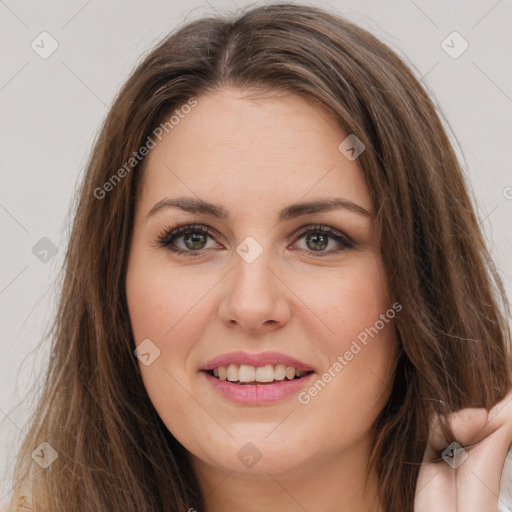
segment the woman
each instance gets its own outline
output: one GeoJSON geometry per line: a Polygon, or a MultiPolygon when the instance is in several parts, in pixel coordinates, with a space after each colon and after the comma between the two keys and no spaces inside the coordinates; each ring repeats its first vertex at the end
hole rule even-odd
{"type": "Polygon", "coordinates": [[[68,250],[51,363],[33,424],[20,453],[12,509],[21,510],[24,494],[34,510],[243,511],[477,511],[498,510],[501,475],[512,436],[510,336],[507,299],[485,247],[460,168],[431,100],[400,59],[372,35],[343,19],[316,8],[282,4],[251,9],[234,20],[211,18],[192,22],[167,38],[144,59],[122,89],[100,132],[84,178],[68,250]]]}

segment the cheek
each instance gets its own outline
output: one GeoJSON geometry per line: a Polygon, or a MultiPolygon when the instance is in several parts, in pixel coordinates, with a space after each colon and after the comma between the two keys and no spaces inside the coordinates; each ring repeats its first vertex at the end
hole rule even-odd
{"type": "Polygon", "coordinates": [[[308,336],[325,355],[324,372],[301,397],[301,403],[326,419],[326,424],[349,426],[351,422],[347,422],[347,412],[351,411],[354,420],[353,427],[369,427],[386,402],[390,392],[398,351],[394,322],[395,317],[401,308],[397,303],[393,308],[393,300],[389,296],[384,271],[378,258],[369,257],[358,260],[357,264],[347,266],[335,275],[331,274],[328,279],[317,281],[304,292],[308,304],[321,322],[317,323],[323,335],[313,329],[309,329],[308,336]]]}
{"type": "Polygon", "coordinates": [[[333,359],[339,354],[349,349],[351,342],[379,321],[379,330],[384,330],[380,318],[390,308],[393,303],[388,293],[384,270],[379,259],[369,252],[359,257],[340,269],[317,275],[314,279],[304,279],[298,282],[294,289],[310,313],[306,317],[306,309],[304,309],[303,318],[310,317],[311,321],[302,323],[303,328],[317,328],[308,333],[308,339],[314,340],[314,344],[321,344],[321,349],[333,359]]]}
{"type": "Polygon", "coordinates": [[[170,267],[141,262],[133,259],[133,266],[129,266],[126,281],[127,301],[135,346],[148,339],[157,347],[158,356],[147,365],[140,361],[139,365],[144,386],[154,407],[171,432],[180,439],[190,439],[187,447],[195,446],[195,439],[201,438],[199,434],[190,436],[198,417],[203,419],[198,423],[203,424],[207,419],[202,416],[204,412],[188,391],[189,386],[187,362],[191,351],[205,328],[205,324],[212,315],[206,309],[207,301],[201,299],[215,283],[213,279],[206,277],[206,281],[194,277],[193,272],[182,269],[170,272],[170,267]],[[187,411],[187,416],[176,415],[175,411],[187,411]],[[155,269],[150,273],[145,269],[149,267],[155,269]]]}
{"type": "Polygon", "coordinates": [[[214,284],[213,278],[205,274],[204,278],[184,269],[172,272],[164,265],[160,266],[156,264],[144,266],[143,261],[133,262],[133,267],[129,267],[126,281],[128,305],[132,329],[136,344],[146,338],[150,338],[162,348],[169,347],[177,348],[182,343],[191,340],[190,331],[194,330],[201,331],[201,319],[206,321],[208,317],[202,310],[207,302],[202,300],[207,292],[214,284]],[[153,268],[152,273],[148,272],[145,268],[153,268]]]}

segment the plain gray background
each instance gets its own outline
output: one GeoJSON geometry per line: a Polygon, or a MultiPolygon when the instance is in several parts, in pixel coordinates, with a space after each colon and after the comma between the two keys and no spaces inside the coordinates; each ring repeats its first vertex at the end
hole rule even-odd
{"type": "MultiPolygon", "coordinates": [[[[182,1],[86,0],[50,1],[0,0],[0,43],[2,62],[0,73],[0,119],[1,153],[0,222],[2,226],[0,292],[1,324],[0,399],[0,471],[10,471],[15,450],[23,435],[32,400],[25,392],[46,363],[46,346],[33,352],[55,310],[55,279],[65,252],[67,236],[66,220],[72,197],[81,178],[91,145],[113,98],[142,55],[179,24],[206,15],[232,12],[243,6],[259,2],[207,0],[182,1]],[[39,53],[50,50],[52,44],[59,44],[55,52],[45,59],[39,53]]],[[[402,56],[433,95],[449,129],[472,186],[482,224],[510,298],[512,289],[511,237],[512,197],[511,147],[512,143],[512,0],[395,0],[335,0],[308,3],[335,11],[374,33],[402,56]],[[467,43],[469,48],[457,56],[467,43]]],[[[10,481],[4,478],[0,488],[0,503],[10,491],[10,481]]]]}

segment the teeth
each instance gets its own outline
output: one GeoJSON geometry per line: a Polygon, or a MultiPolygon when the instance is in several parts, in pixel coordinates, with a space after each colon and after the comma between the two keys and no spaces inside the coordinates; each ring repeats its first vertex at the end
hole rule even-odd
{"type": "Polygon", "coordinates": [[[220,380],[226,380],[227,378],[227,368],[226,366],[222,366],[218,368],[218,372],[219,376],[218,376],[220,380]]]}
{"type": "Polygon", "coordinates": [[[240,365],[240,367],[238,371],[238,380],[241,382],[250,382],[254,381],[257,373],[255,369],[255,367],[247,365],[240,365]]]}
{"type": "Polygon", "coordinates": [[[269,383],[275,381],[281,381],[285,379],[292,380],[297,377],[298,378],[306,374],[307,371],[298,370],[291,366],[287,366],[280,364],[275,366],[270,364],[259,367],[248,365],[241,365],[231,364],[227,366],[223,366],[213,369],[213,374],[221,380],[227,380],[231,382],[240,382],[244,383],[253,382],[269,383]]]}
{"type": "Polygon", "coordinates": [[[272,365],[267,365],[265,366],[256,368],[256,376],[255,380],[258,382],[272,382],[274,379],[274,369],[272,365]]]}
{"type": "Polygon", "coordinates": [[[279,381],[284,380],[286,376],[286,367],[283,365],[276,365],[274,371],[274,378],[279,381]]]}
{"type": "Polygon", "coordinates": [[[232,382],[238,380],[238,367],[233,364],[230,364],[227,368],[227,380],[232,382]]]}
{"type": "Polygon", "coordinates": [[[295,376],[295,368],[290,366],[286,367],[286,377],[290,380],[292,380],[295,376]]]}

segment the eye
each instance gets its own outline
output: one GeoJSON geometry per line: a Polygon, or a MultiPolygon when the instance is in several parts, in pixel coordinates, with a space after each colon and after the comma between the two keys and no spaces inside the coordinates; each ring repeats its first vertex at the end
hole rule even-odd
{"type": "Polygon", "coordinates": [[[165,228],[157,238],[158,247],[164,247],[178,255],[183,254],[194,256],[198,256],[200,252],[208,248],[207,246],[208,238],[214,239],[214,234],[208,227],[201,225],[186,225],[173,228],[165,228]],[[181,239],[181,244],[179,243],[181,239]]]}
{"type": "Polygon", "coordinates": [[[336,253],[348,249],[354,248],[354,242],[346,235],[330,227],[322,225],[316,225],[312,226],[309,226],[302,230],[299,234],[295,235],[298,240],[305,239],[306,249],[297,249],[303,251],[316,253],[320,253],[320,255],[336,253]],[[334,246],[338,245],[338,248],[328,250],[324,250],[332,245],[334,240],[334,246]]]}
{"type": "MultiPolygon", "coordinates": [[[[173,228],[165,228],[157,238],[158,247],[164,247],[178,255],[200,256],[205,249],[219,247],[215,242],[210,248],[207,246],[209,238],[215,241],[215,234],[207,226],[195,224],[197,225],[186,225],[173,228]]],[[[340,252],[354,247],[354,243],[349,237],[334,229],[323,225],[313,225],[302,229],[300,233],[293,235],[291,239],[298,241],[305,237],[306,248],[293,249],[304,252],[322,254],[328,254],[340,252]],[[332,240],[337,248],[326,250],[324,249],[333,245],[332,240]]]]}

